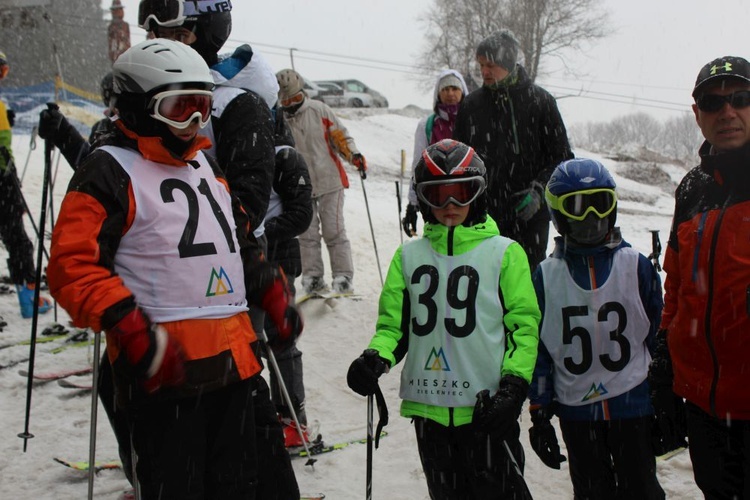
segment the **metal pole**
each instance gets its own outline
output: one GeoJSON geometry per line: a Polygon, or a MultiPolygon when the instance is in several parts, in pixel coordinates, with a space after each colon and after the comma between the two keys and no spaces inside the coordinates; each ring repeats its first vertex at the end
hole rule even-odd
{"type": "Polygon", "coordinates": [[[373,459],[373,438],[374,434],[373,427],[374,416],[373,415],[374,405],[373,401],[374,397],[372,394],[367,396],[367,440],[366,477],[366,500],[372,500],[372,481],[373,459]]]}
{"type": "Polygon", "coordinates": [[[30,140],[29,151],[27,155],[21,177],[20,176],[19,184],[22,185],[23,180],[28,167],[29,162],[32,151],[36,149],[36,136],[38,132],[37,125],[32,128],[30,140]]]}
{"type": "Polygon", "coordinates": [[[91,409],[90,440],[89,451],[88,490],[88,499],[93,500],[94,479],[96,472],[96,464],[95,460],[96,454],[96,434],[98,410],[98,389],[100,358],[100,340],[101,332],[96,331],[94,337],[94,348],[93,375],[91,409]]]}
{"type": "Polygon", "coordinates": [[[308,457],[308,459],[305,465],[309,465],[314,468],[314,463],[318,460],[312,458],[312,455],[308,446],[307,440],[303,432],[291,399],[282,376],[280,369],[274,354],[271,348],[268,344],[268,340],[265,331],[261,329],[258,335],[265,346],[268,358],[277,377],[284,399],[287,404],[308,457]]]}

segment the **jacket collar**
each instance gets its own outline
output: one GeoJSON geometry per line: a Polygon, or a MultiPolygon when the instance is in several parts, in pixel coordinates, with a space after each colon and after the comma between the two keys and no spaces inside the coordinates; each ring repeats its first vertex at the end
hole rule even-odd
{"type": "Polygon", "coordinates": [[[746,188],[750,183],[750,143],[746,144],[740,148],[724,152],[716,152],[713,147],[708,141],[705,141],[699,150],[701,161],[700,168],[709,175],[711,175],[718,184],[724,186],[734,186],[738,185],[746,188]]]}
{"type": "Polygon", "coordinates": [[[130,130],[122,121],[118,119],[114,122],[118,129],[128,138],[136,142],[138,151],[147,160],[178,167],[186,166],[189,160],[193,160],[199,151],[203,149],[209,149],[212,145],[210,139],[204,136],[198,134],[190,146],[180,158],[164,147],[162,137],[143,137],[130,130]]]}

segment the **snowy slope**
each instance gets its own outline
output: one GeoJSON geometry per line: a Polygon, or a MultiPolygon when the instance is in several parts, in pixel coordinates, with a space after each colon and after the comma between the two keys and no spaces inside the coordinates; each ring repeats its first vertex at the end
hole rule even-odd
{"type": "MultiPolygon", "coordinates": [[[[356,272],[355,287],[365,300],[340,302],[333,309],[321,301],[309,301],[301,306],[307,326],[299,342],[304,355],[308,418],[318,422],[326,442],[365,437],[366,411],[365,399],[347,389],[345,378],[349,363],[362,352],[374,330],[380,281],[362,185],[357,176],[351,174],[351,189],[347,192],[346,215],[356,272]]],[[[24,454],[18,434],[24,430],[26,379],[16,372],[27,365],[23,363],[0,372],[0,498],[79,499],[87,496],[87,476],[54,463],[52,456],[84,461],[88,456],[91,404],[89,395],[60,387],[55,382],[34,384],[29,431],[35,435],[24,454]]],[[[395,182],[400,180],[401,149],[405,150],[409,165],[417,118],[409,113],[368,112],[340,109],[341,116],[370,165],[369,177],[364,183],[383,276],[401,239],[395,182]]],[[[381,379],[391,414],[389,433],[374,454],[373,497],[399,500],[419,500],[428,498],[410,422],[398,416],[399,367],[381,379]]],[[[659,229],[665,244],[673,206],[669,183],[637,183],[620,175],[629,167],[601,158],[614,174],[621,189],[619,224],[626,239],[647,256],[651,250],[651,229],[659,229]]],[[[365,445],[353,445],[344,450],[319,456],[313,469],[300,460],[294,462],[302,493],[325,492],[329,500],[359,499],[365,492],[365,445]]],[[[526,437],[530,421],[525,411],[522,417],[522,439],[527,451],[526,479],[536,499],[565,499],[573,497],[566,463],[559,472],[544,467],[531,450],[526,437]]],[[[16,160],[21,170],[29,157],[29,168],[24,180],[24,194],[38,219],[43,171],[43,146],[29,152],[30,136],[15,136],[13,143],[16,160]]],[[[669,498],[691,499],[701,497],[694,484],[688,454],[684,453],[659,465],[659,478],[669,498]]],[[[40,344],[36,351],[36,372],[90,365],[93,353],[88,348],[71,348],[53,355],[50,344],[40,344]]],[[[29,337],[31,322],[20,317],[14,295],[0,297],[0,314],[9,324],[0,335],[0,346],[29,337]]],[[[96,477],[94,498],[115,499],[128,486],[121,471],[103,471],[96,477]]],[[[100,407],[97,440],[97,457],[103,460],[117,457],[115,441],[100,407]]],[[[57,173],[53,199],[59,205],[72,171],[62,160],[57,173]]],[[[0,349],[0,366],[28,357],[28,346],[0,349]]],[[[653,166],[675,182],[683,175],[675,166],[653,166]]],[[[53,319],[51,313],[41,318],[39,331],[53,319]]],[[[67,315],[60,309],[59,321],[67,321],[67,315]]],[[[6,260],[6,252],[0,247],[0,260],[6,260]]],[[[588,156],[586,151],[577,151],[577,156],[588,156]]]]}

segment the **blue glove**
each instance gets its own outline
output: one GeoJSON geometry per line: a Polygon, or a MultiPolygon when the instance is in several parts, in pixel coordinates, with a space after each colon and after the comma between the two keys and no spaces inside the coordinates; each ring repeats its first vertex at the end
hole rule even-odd
{"type": "Polygon", "coordinates": [[[524,222],[528,222],[542,207],[543,201],[544,186],[534,180],[529,188],[511,195],[511,199],[518,200],[513,209],[518,219],[524,222]]]}

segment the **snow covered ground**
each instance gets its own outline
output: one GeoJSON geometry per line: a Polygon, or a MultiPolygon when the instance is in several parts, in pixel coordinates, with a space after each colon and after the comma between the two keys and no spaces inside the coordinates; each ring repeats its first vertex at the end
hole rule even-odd
{"type": "MultiPolygon", "coordinates": [[[[319,430],[328,443],[366,436],[366,400],[348,389],[345,379],[349,363],[362,352],[373,332],[381,285],[362,184],[356,175],[351,175],[351,189],[347,192],[346,209],[347,230],[352,243],[356,291],[365,297],[360,301],[341,300],[334,308],[314,299],[300,306],[307,325],[299,343],[304,355],[308,418],[319,423],[319,430]]],[[[86,499],[88,483],[87,475],[54,463],[53,456],[76,461],[88,459],[91,403],[89,393],[63,388],[54,382],[34,383],[29,428],[34,437],[23,452],[23,440],[16,436],[25,430],[26,379],[17,372],[28,365],[24,362],[0,372],[0,498],[59,499],[86,499]]],[[[369,164],[369,175],[364,183],[383,276],[401,239],[395,181],[401,181],[401,149],[405,150],[409,165],[417,118],[412,112],[338,110],[369,164]]],[[[672,212],[672,182],[677,182],[685,171],[672,165],[653,165],[634,176],[631,166],[578,150],[575,155],[597,157],[610,168],[618,182],[621,198],[618,222],[626,239],[647,256],[651,251],[651,229],[659,229],[665,246],[672,212]],[[640,183],[621,176],[640,178],[640,183]]],[[[388,434],[374,453],[373,497],[397,500],[420,500],[428,497],[410,421],[398,416],[399,367],[380,380],[391,412],[388,434]]],[[[353,445],[343,450],[318,456],[314,467],[306,466],[303,459],[293,462],[302,494],[325,493],[328,500],[350,500],[365,495],[366,445],[353,445]]],[[[526,436],[530,421],[526,411],[522,415],[522,441],[526,449],[526,479],[536,499],[571,499],[572,493],[566,462],[558,472],[545,467],[531,450],[526,436]]],[[[43,171],[43,144],[30,152],[30,136],[14,136],[13,147],[19,170],[29,161],[22,188],[35,218],[39,217],[43,171]]],[[[693,480],[688,453],[658,463],[659,479],[669,498],[690,499],[702,498],[693,480]]],[[[52,354],[53,344],[38,344],[36,351],[36,373],[90,366],[93,350],[85,348],[70,348],[58,354],[52,354]]],[[[15,294],[0,296],[0,314],[9,324],[0,335],[0,346],[29,338],[31,321],[20,318],[15,294]]],[[[115,500],[128,485],[121,471],[101,471],[95,479],[94,498],[115,500]]],[[[97,459],[102,460],[117,458],[116,443],[101,407],[97,435],[97,459]]],[[[54,200],[58,208],[72,172],[63,159],[56,171],[54,200]]],[[[0,349],[0,367],[29,357],[28,345],[0,349]]],[[[51,313],[40,318],[39,332],[54,320],[51,313]]],[[[58,321],[67,322],[66,312],[58,309],[58,321]]],[[[0,262],[8,256],[0,247],[0,262]]],[[[90,375],[71,380],[90,380],[90,375]]],[[[402,186],[405,201],[407,188],[402,186]]]]}

